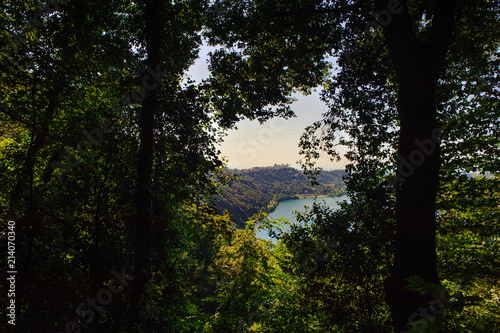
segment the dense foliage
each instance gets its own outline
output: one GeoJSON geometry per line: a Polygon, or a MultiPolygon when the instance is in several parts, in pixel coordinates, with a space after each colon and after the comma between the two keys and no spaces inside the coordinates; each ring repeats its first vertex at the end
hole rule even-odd
{"type": "MultiPolygon", "coordinates": [[[[16,270],[14,319],[4,300],[12,285],[5,277],[1,282],[0,330],[26,332],[394,332],[394,322],[411,332],[500,332],[500,280],[499,76],[500,9],[495,1],[439,1],[208,0],[4,1],[0,5],[0,218],[1,270],[13,264],[16,270]],[[216,150],[226,131],[243,118],[265,121],[276,116],[287,118],[294,115],[290,105],[294,92],[307,93],[321,84],[322,96],[328,107],[323,119],[308,128],[301,141],[304,171],[320,185],[315,187],[302,173],[285,165],[236,171],[239,178],[231,183],[236,170],[226,170],[216,150]],[[387,296],[397,248],[408,243],[424,248],[435,254],[434,280],[410,275],[399,288],[404,292],[387,296]],[[317,205],[297,216],[298,223],[283,232],[280,221],[271,221],[256,213],[269,211],[280,200],[294,196],[341,195],[345,189],[350,201],[337,210],[317,205]],[[410,137],[429,124],[442,131],[431,146],[425,133],[417,138],[421,156],[434,154],[435,198],[419,198],[417,189],[425,189],[427,179],[410,179],[420,169],[401,160],[400,145],[415,156],[410,137]],[[217,49],[209,55],[210,78],[198,84],[187,79],[186,72],[196,59],[203,40],[217,49]],[[401,211],[410,208],[409,221],[421,213],[415,207],[431,212],[432,238],[426,238],[415,229],[401,229],[401,211]],[[314,162],[324,151],[332,158],[341,158],[336,146],[345,146],[347,170],[316,173],[314,162]],[[408,103],[409,87],[430,72],[435,84],[417,86],[419,92],[434,86],[432,93],[408,103]],[[409,317],[394,306],[394,295],[403,303],[426,301],[409,317]],[[280,238],[276,244],[255,237],[255,226],[264,226],[280,238]],[[426,114],[408,112],[420,102],[432,104],[426,114]],[[401,204],[402,187],[417,199],[401,204]],[[397,29],[384,23],[387,8],[397,29]],[[404,52],[410,66],[405,67],[399,52],[404,52]],[[339,69],[332,75],[332,60],[339,69]],[[16,248],[11,250],[14,232],[16,248]]],[[[411,272],[425,255],[417,252],[403,264],[411,272]]]]}

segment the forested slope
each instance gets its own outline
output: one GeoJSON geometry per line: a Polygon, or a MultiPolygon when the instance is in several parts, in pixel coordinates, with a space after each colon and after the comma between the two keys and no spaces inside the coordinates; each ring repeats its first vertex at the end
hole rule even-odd
{"type": "Polygon", "coordinates": [[[240,227],[244,226],[244,222],[250,218],[254,214],[264,211],[269,212],[273,210],[279,201],[293,198],[297,198],[307,196],[338,196],[344,194],[344,184],[342,178],[344,174],[344,170],[322,171],[317,177],[318,185],[313,185],[302,172],[287,165],[277,165],[268,167],[257,167],[249,169],[239,170],[228,170],[229,173],[237,176],[237,179],[223,188],[223,194],[218,196],[215,200],[215,204],[219,212],[223,213],[226,209],[232,216],[232,220],[240,227]]]}

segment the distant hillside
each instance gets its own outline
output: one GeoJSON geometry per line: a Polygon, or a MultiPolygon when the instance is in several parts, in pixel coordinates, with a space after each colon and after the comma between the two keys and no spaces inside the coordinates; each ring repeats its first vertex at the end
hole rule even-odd
{"type": "Polygon", "coordinates": [[[236,174],[239,178],[230,185],[224,187],[224,194],[217,197],[215,201],[216,207],[222,213],[225,209],[232,215],[232,219],[240,228],[253,215],[262,211],[271,212],[276,206],[279,201],[295,198],[321,196],[338,196],[344,194],[345,187],[342,178],[344,174],[344,170],[324,171],[317,177],[320,186],[312,186],[311,183],[302,172],[287,165],[276,165],[269,167],[257,167],[249,169],[239,170],[228,170],[232,174],[236,174]]]}

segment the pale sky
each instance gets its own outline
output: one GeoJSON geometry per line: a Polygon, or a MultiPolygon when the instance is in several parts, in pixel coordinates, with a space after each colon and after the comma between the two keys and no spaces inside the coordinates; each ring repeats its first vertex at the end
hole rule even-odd
{"type": "MultiPolygon", "coordinates": [[[[241,169],[259,166],[268,166],[276,164],[289,164],[296,169],[301,167],[296,162],[301,158],[298,145],[300,137],[306,127],[321,119],[321,115],[327,111],[327,107],[319,98],[319,92],[314,92],[310,95],[306,96],[299,94],[295,96],[297,101],[292,104],[292,110],[296,113],[296,118],[285,120],[281,118],[272,119],[261,125],[256,121],[250,121],[246,119],[237,123],[237,129],[229,131],[227,136],[220,147],[221,155],[228,159],[228,167],[241,169]]],[[[206,56],[211,49],[207,47],[201,47],[200,57],[190,69],[188,75],[194,80],[198,82],[208,77],[208,70],[206,62],[206,56]]],[[[339,169],[344,169],[344,162],[331,162],[327,156],[322,156],[316,164],[326,170],[339,169]]]]}

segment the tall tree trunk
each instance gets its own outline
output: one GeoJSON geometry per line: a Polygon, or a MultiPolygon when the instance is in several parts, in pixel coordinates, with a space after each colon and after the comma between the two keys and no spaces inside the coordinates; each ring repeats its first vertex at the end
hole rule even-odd
{"type": "MultiPolygon", "coordinates": [[[[18,221],[18,232],[22,237],[20,242],[24,245],[21,249],[22,253],[19,257],[23,258],[18,265],[23,273],[19,280],[18,298],[22,303],[29,295],[29,289],[32,279],[31,275],[33,259],[33,250],[35,245],[35,241],[42,223],[43,218],[39,213],[39,199],[37,193],[34,176],[37,160],[39,153],[45,146],[48,135],[49,137],[50,123],[57,108],[59,96],[64,80],[61,80],[61,84],[49,91],[48,95],[50,100],[44,114],[40,118],[36,97],[38,77],[36,72],[33,79],[31,107],[32,109],[30,135],[30,143],[23,164],[21,172],[11,193],[9,205],[9,214],[14,219],[18,221]]],[[[38,303],[35,302],[32,311],[39,313],[37,310],[38,303]]]]}
{"type": "MultiPolygon", "coordinates": [[[[437,81],[432,78],[419,75],[411,75],[412,81],[401,80],[400,85],[398,106],[400,118],[400,136],[398,146],[398,166],[397,175],[399,182],[396,186],[396,245],[392,273],[388,281],[387,295],[393,318],[396,332],[401,332],[404,328],[410,317],[414,313],[429,299],[425,299],[415,292],[410,292],[404,288],[409,284],[406,280],[409,276],[418,276],[429,282],[439,284],[439,279],[437,271],[435,229],[436,231],[435,203],[440,163],[439,149],[438,128],[435,100],[436,87],[437,81]]],[[[407,59],[414,64],[419,64],[418,53],[414,59],[407,59]]],[[[420,64],[415,67],[420,68],[425,64],[420,64]]]]}
{"type": "MultiPolygon", "coordinates": [[[[140,148],[137,166],[137,178],[136,182],[137,190],[136,194],[137,214],[135,237],[135,253],[134,274],[136,277],[134,281],[134,289],[132,297],[132,312],[137,310],[136,306],[140,300],[145,286],[150,276],[152,207],[151,179],[152,173],[154,150],[154,133],[155,115],[159,107],[158,96],[158,89],[149,91],[142,104],[139,123],[140,135],[140,148]]],[[[146,64],[149,68],[154,69],[158,68],[160,61],[160,0],[146,0],[144,12],[145,34],[147,57],[146,64]]]]}
{"type": "MultiPolygon", "coordinates": [[[[409,321],[429,299],[429,295],[423,297],[404,288],[409,284],[406,279],[411,276],[418,276],[429,282],[439,284],[439,277],[437,271],[435,234],[436,230],[435,205],[440,166],[439,129],[437,120],[436,89],[439,75],[445,64],[446,55],[451,39],[455,9],[457,5],[457,0],[442,0],[435,3],[431,30],[428,39],[423,41],[416,37],[405,0],[401,0],[402,12],[391,16],[391,22],[383,29],[399,84],[398,99],[398,112],[400,120],[400,136],[398,144],[398,164],[396,190],[396,242],[393,267],[390,275],[386,281],[386,299],[391,310],[395,332],[402,332],[409,321]]],[[[392,0],[374,0],[378,11],[390,8],[392,0]]]]}

